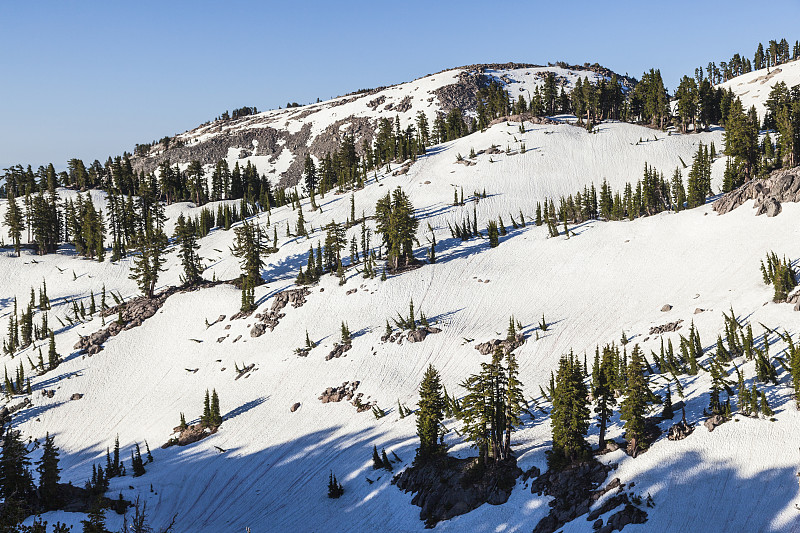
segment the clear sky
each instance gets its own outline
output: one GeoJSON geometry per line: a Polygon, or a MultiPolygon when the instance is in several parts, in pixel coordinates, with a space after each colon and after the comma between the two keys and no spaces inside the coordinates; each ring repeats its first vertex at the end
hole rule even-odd
{"type": "Polygon", "coordinates": [[[450,67],[476,63],[517,61],[541,64],[563,60],[573,64],[595,61],[618,72],[640,77],[645,68],[659,67],[671,92],[681,76],[710,61],[728,60],[736,51],[751,58],[759,41],[785,37],[793,44],[800,36],[800,2],[780,0],[766,2],[701,0],[667,2],[529,1],[525,2],[421,1],[178,1],[7,1],[0,2],[0,170],[16,163],[38,165],[52,162],[60,169],[71,156],[91,161],[133,150],[134,145],[182,132],[238,106],[256,106],[260,110],[332,97],[359,89],[403,82],[450,67]]]}

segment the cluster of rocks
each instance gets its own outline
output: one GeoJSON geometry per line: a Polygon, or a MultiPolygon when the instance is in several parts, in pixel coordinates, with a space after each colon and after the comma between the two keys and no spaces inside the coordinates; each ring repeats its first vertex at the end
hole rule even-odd
{"type": "Polygon", "coordinates": [[[407,331],[402,331],[388,335],[384,335],[381,337],[381,341],[394,343],[395,341],[398,345],[402,345],[403,341],[406,340],[410,343],[423,342],[428,335],[441,333],[441,329],[431,326],[426,326],[407,331]]]}
{"type": "Polygon", "coordinates": [[[107,327],[80,339],[73,348],[91,356],[101,351],[105,341],[125,330],[140,326],[145,320],[153,316],[163,304],[167,298],[178,291],[179,287],[171,287],[152,298],[138,297],[128,302],[117,305],[102,312],[103,317],[117,317],[117,319],[110,323],[107,327]],[[120,314],[122,322],[118,321],[120,314]]]}
{"type": "Polygon", "coordinates": [[[346,382],[337,387],[328,387],[318,398],[323,404],[333,402],[348,401],[355,407],[359,413],[365,411],[372,409],[372,402],[363,403],[361,400],[363,393],[356,393],[356,390],[360,384],[360,381],[346,382]]]}
{"type": "Polygon", "coordinates": [[[483,343],[478,344],[474,347],[483,355],[489,355],[493,353],[497,347],[501,348],[505,354],[510,352],[521,346],[525,341],[525,336],[521,333],[517,333],[514,339],[493,339],[483,343]]]}
{"type": "Polygon", "coordinates": [[[754,206],[756,210],[756,215],[766,214],[769,218],[777,215],[782,211],[781,202],[800,202],[800,166],[790,169],[775,171],[768,178],[761,180],[755,179],[724,195],[713,203],[714,210],[720,214],[726,214],[751,199],[755,200],[754,206]]]}
{"type": "Polygon", "coordinates": [[[0,426],[10,421],[13,414],[14,413],[24,408],[32,405],[30,398],[25,397],[21,403],[15,405],[10,407],[6,406],[0,407],[0,426]]]}
{"type": "Polygon", "coordinates": [[[409,161],[404,162],[402,166],[393,172],[392,171],[392,176],[404,175],[407,174],[410,169],[413,162],[409,160],[409,161]]]}
{"type": "Polygon", "coordinates": [[[345,352],[349,351],[352,347],[351,343],[342,344],[338,343],[334,343],[334,347],[330,353],[325,357],[325,361],[328,361],[334,358],[339,358],[344,356],[345,352]]]}
{"type": "Polygon", "coordinates": [[[301,307],[306,301],[306,296],[310,295],[310,290],[306,287],[299,287],[301,288],[287,290],[277,293],[274,297],[271,308],[268,312],[255,314],[255,318],[260,321],[253,326],[250,332],[250,336],[254,338],[258,337],[264,334],[266,330],[273,331],[278,324],[280,319],[284,317],[286,313],[281,313],[282,309],[291,303],[292,307],[297,308],[301,307]]]}
{"type": "Polygon", "coordinates": [[[608,475],[617,465],[605,465],[593,460],[568,467],[560,471],[548,471],[534,480],[531,485],[531,492],[538,495],[546,494],[554,498],[549,504],[551,508],[550,513],[540,521],[534,529],[533,533],[553,533],[567,523],[586,513],[588,521],[593,521],[593,530],[605,533],[620,530],[626,525],[644,523],[647,518],[646,512],[632,505],[627,494],[623,492],[625,485],[616,477],[604,487],[598,488],[608,475]],[[623,509],[610,516],[606,524],[598,517],[624,504],[623,509]],[[590,513],[590,507],[613,490],[617,493],[606,499],[590,513]]]}
{"type": "Polygon", "coordinates": [[[477,458],[460,459],[448,456],[439,460],[423,462],[407,468],[392,480],[402,491],[415,493],[410,503],[421,507],[420,518],[426,522],[426,527],[433,527],[437,522],[467,513],[485,503],[499,505],[507,502],[515,483],[516,478],[522,474],[514,459],[488,466],[482,472],[477,464],[477,458]]]}
{"type": "Polygon", "coordinates": [[[686,422],[685,420],[682,420],[677,423],[672,425],[668,430],[667,438],[670,440],[682,440],[689,436],[694,430],[694,427],[686,422]]]}
{"type": "Polygon", "coordinates": [[[682,319],[661,325],[651,327],[649,331],[649,335],[658,335],[670,332],[674,332],[681,328],[682,319]]]}
{"type": "Polygon", "coordinates": [[[379,106],[383,104],[386,100],[386,96],[385,95],[381,95],[376,98],[372,100],[368,101],[366,105],[372,109],[374,111],[379,106]]]}
{"type": "Polygon", "coordinates": [[[162,445],[162,450],[176,445],[179,446],[185,446],[201,440],[212,434],[216,433],[218,428],[213,428],[203,427],[199,424],[194,424],[182,429],[178,426],[173,428],[173,432],[178,434],[178,435],[169,439],[166,443],[162,445]]]}
{"type": "Polygon", "coordinates": [[[457,164],[461,164],[470,167],[468,166],[473,166],[477,164],[476,161],[468,159],[458,159],[454,162],[457,164]]]}
{"type": "Polygon", "coordinates": [[[224,281],[211,282],[207,281],[188,287],[170,287],[159,293],[152,298],[141,296],[129,301],[107,309],[101,312],[103,317],[116,318],[107,327],[85,337],[81,336],[79,341],[74,345],[74,349],[90,356],[100,352],[103,348],[105,341],[125,330],[140,326],[145,320],[153,316],[163,305],[167,298],[179,292],[188,292],[228,282],[224,281]]]}

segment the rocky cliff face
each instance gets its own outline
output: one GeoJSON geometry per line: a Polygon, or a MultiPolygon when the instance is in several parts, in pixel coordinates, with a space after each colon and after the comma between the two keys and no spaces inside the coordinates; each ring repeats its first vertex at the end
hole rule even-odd
{"type": "Polygon", "coordinates": [[[763,180],[755,179],[748,182],[733,191],[724,195],[713,203],[714,210],[721,214],[726,214],[749,200],[755,200],[756,215],[766,214],[769,218],[778,215],[781,211],[781,202],[800,202],[800,166],[791,169],[781,170],[772,173],[768,178],[763,180]]]}

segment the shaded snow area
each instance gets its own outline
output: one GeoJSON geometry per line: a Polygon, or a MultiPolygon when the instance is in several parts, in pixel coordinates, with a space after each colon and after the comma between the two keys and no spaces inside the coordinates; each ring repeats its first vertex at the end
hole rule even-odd
{"type": "MultiPolygon", "coordinates": [[[[372,469],[372,446],[401,458],[394,471],[411,464],[417,444],[414,416],[399,418],[398,401],[413,410],[424,369],[434,364],[450,394],[463,395],[460,383],[487,361],[473,346],[504,335],[511,314],[522,323],[527,342],[516,351],[526,397],[539,405],[511,437],[521,469],[546,468],[545,452],[551,447],[550,406],[540,393],[564,353],[588,354],[590,365],[596,346],[619,341],[622,330],[648,357],[670,338],[676,347],[693,319],[705,348],[712,352],[726,312],[733,307],[740,321],[752,324],[758,342],[765,326],[787,330],[797,340],[800,316],[789,304],[771,304],[772,289],[763,283],[758,262],[768,252],[800,258],[800,205],[786,203],[777,218],[755,217],[751,202],[721,217],[706,207],[621,222],[590,221],[570,228],[573,237],[547,238],[547,228],[532,225],[536,203],[606,180],[617,190],[641,177],[645,161],[668,175],[690,161],[700,142],[722,146],[722,130],[694,135],[672,135],[628,124],[603,122],[594,133],[569,125],[502,124],[432,149],[401,176],[383,170],[354,195],[356,214],[373,215],[376,200],[399,185],[408,193],[420,220],[416,257],[424,260],[433,228],[437,243],[437,262],[379,281],[349,268],[345,286],[326,274],[300,307],[285,306],[279,325],[258,338],[249,336],[256,317],[230,320],[240,307],[240,292],[229,284],[174,295],[145,323],[109,339],[101,352],[89,358],[72,349],[79,338],[102,328],[100,317],[72,327],[64,320],[76,298],[88,305],[90,291],[136,296],[130,259],[99,263],[75,257],[70,246],[48,256],[0,254],[0,324],[6,325],[16,296],[23,308],[44,280],[54,306],[49,319],[56,328],[57,349],[65,360],[56,370],[32,379],[34,405],[15,414],[14,424],[25,436],[42,441],[48,430],[61,450],[62,479],[82,486],[118,435],[126,464],[134,444],[148,442],[155,458],[144,476],[112,478],[108,496],[145,500],[154,526],[164,526],[177,512],[180,531],[423,531],[418,508],[390,482],[391,474],[372,469]],[[206,388],[218,391],[224,422],[219,432],[193,445],[161,449],[184,412],[189,423],[198,421],[206,388]],[[442,332],[417,343],[381,343],[386,320],[406,311],[411,300],[442,332]],[[502,216],[509,232],[493,250],[486,239],[454,240],[446,226],[474,213],[485,237],[487,220],[502,216]],[[317,398],[329,387],[359,380],[358,392],[388,413],[380,420],[345,401],[324,404],[317,398]],[[339,338],[343,319],[354,336],[352,347],[342,358],[324,360],[339,338]],[[344,485],[344,495],[336,501],[325,497],[330,472],[344,485]],[[662,336],[649,334],[649,328],[682,319],[684,328],[662,336]],[[471,167],[455,161],[495,144],[503,153],[478,155],[471,167]],[[306,333],[320,345],[301,358],[293,351],[305,344],[306,333]],[[528,226],[512,230],[511,217],[523,212],[528,226]],[[466,206],[453,206],[453,191],[463,187],[466,206]],[[234,368],[253,364],[256,368],[240,380],[234,368]],[[487,198],[472,203],[472,192],[486,190],[487,198]],[[551,327],[537,330],[543,313],[551,327]]],[[[780,386],[765,386],[776,421],[738,416],[710,433],[702,424],[710,385],[708,373],[682,377],[687,420],[698,427],[685,441],[668,441],[664,433],[647,452],[634,459],[617,450],[600,458],[620,466],[611,475],[630,485],[629,493],[653,498],[646,524],[626,526],[625,531],[800,531],[797,476],[800,418],[792,400],[788,372],[779,368],[780,386]]],[[[287,223],[294,228],[298,214],[287,206],[253,217],[271,237],[276,226],[279,250],[268,257],[261,274],[267,283],[254,291],[259,314],[269,310],[276,293],[290,288],[311,247],[324,239],[324,224],[349,218],[349,193],[318,198],[320,212],[301,202],[310,238],[286,237],[287,223]]],[[[487,505],[435,526],[442,532],[529,532],[549,511],[549,497],[534,495],[520,477],[507,504],[487,505]]],[[[241,271],[230,252],[235,232],[216,229],[200,241],[206,279],[231,279],[241,271]]],[[[181,265],[172,247],[158,289],[179,284],[181,265]]],[[[36,362],[41,341],[14,357],[2,356],[10,373],[29,357],[36,362]]],[[[445,436],[452,455],[463,457],[475,454],[453,430],[445,436]]],[[[170,232],[179,213],[196,215],[200,209],[186,202],[167,207],[170,232]]],[[[592,530],[584,515],[562,528],[566,533],[592,530]]],[[[51,512],[44,518],[78,524],[84,515],[51,512]]],[[[736,359],[749,384],[755,377],[754,363],[736,359]]],[[[624,433],[617,414],[607,436],[620,439],[624,433]]],[[[667,380],[653,376],[650,388],[663,395],[667,380]]],[[[714,163],[714,191],[718,190],[724,161],[714,163]]],[[[773,357],[785,347],[779,341],[769,349],[773,357]]],[[[596,446],[598,429],[592,426],[588,440],[596,446]]],[[[119,527],[120,519],[109,514],[110,527],[119,527]]],[[[446,420],[447,428],[460,429],[459,421],[446,420]]],[[[357,226],[348,230],[348,240],[361,232],[357,226]]]]}

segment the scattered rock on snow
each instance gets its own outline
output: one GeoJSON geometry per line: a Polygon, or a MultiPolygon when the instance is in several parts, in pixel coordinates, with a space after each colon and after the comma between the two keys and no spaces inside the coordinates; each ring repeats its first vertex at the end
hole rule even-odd
{"type": "MultiPolygon", "coordinates": [[[[654,326],[650,328],[649,333],[651,335],[659,335],[664,333],[676,331],[681,328],[682,318],[676,321],[658,326],[654,326]]],[[[661,311],[664,311],[663,307],[661,311]]]]}
{"type": "Polygon", "coordinates": [[[710,432],[714,430],[717,426],[722,424],[727,421],[723,416],[716,414],[709,417],[709,418],[704,421],[704,424],[710,432]]]}
{"type": "Polygon", "coordinates": [[[80,393],[74,393],[70,398],[70,400],[77,400],[81,399],[84,395],[80,393]]]}
{"type": "Polygon", "coordinates": [[[661,309],[661,312],[666,312],[670,311],[673,307],[673,306],[669,304],[665,304],[661,309]]]}
{"type": "Polygon", "coordinates": [[[342,344],[336,343],[333,349],[325,358],[326,361],[330,360],[334,358],[339,358],[343,356],[345,352],[349,351],[352,347],[351,343],[346,344],[342,344]]]}
{"type": "Polygon", "coordinates": [[[293,412],[297,411],[301,405],[300,402],[295,402],[290,408],[290,412],[294,413],[293,412]]]}
{"type": "Polygon", "coordinates": [[[493,353],[496,347],[501,347],[506,354],[522,345],[525,341],[524,335],[522,333],[518,333],[513,341],[508,339],[501,340],[499,339],[495,339],[475,345],[475,349],[479,351],[483,355],[489,355],[493,353]]]}
{"type": "Polygon", "coordinates": [[[681,440],[689,436],[693,431],[694,427],[688,424],[683,421],[679,421],[678,423],[674,424],[669,428],[668,433],[668,440],[681,440]]]}

